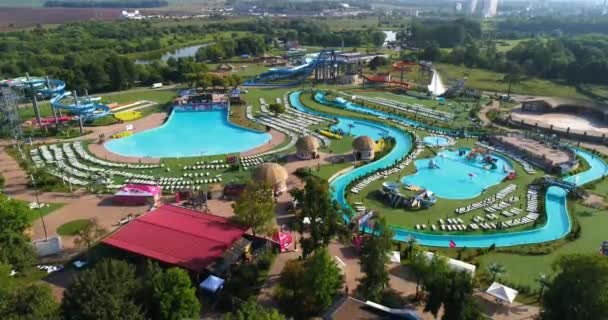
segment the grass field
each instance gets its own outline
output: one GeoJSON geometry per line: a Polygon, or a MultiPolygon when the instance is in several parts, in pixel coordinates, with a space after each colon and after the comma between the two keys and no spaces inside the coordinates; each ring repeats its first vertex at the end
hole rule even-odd
{"type": "Polygon", "coordinates": [[[523,39],[509,40],[497,40],[496,43],[496,47],[498,52],[502,52],[504,53],[509,51],[515,47],[520,43],[526,41],[531,40],[533,39],[527,38],[523,39]]]}
{"type": "Polygon", "coordinates": [[[551,265],[555,259],[561,255],[568,254],[590,254],[597,253],[601,242],[608,239],[606,233],[606,225],[608,225],[608,210],[598,211],[577,204],[571,207],[571,214],[576,215],[581,225],[582,231],[580,238],[565,244],[548,255],[521,255],[501,253],[492,253],[481,256],[478,260],[482,269],[487,267],[489,263],[499,263],[506,267],[506,273],[500,277],[511,282],[536,288],[534,278],[540,273],[552,274],[551,265]]]}
{"type": "Polygon", "coordinates": [[[86,219],[76,219],[78,220],[73,220],[65,223],[59,226],[56,231],[60,235],[69,236],[73,236],[75,235],[87,226],[90,222],[90,220],[86,219]]]}
{"type": "MultiPolygon", "coordinates": [[[[509,84],[503,81],[504,76],[503,74],[481,69],[473,69],[447,64],[436,64],[435,66],[442,76],[444,83],[448,85],[459,79],[467,77],[467,85],[474,88],[485,91],[502,92],[507,92],[509,84]]],[[[555,96],[588,99],[586,96],[576,91],[575,86],[569,86],[542,79],[534,78],[529,78],[511,87],[513,93],[522,94],[548,96],[555,96]]]]}

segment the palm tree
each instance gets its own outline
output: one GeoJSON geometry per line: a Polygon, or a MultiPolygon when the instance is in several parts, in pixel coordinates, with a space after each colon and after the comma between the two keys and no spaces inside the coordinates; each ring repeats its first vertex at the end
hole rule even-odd
{"type": "Polygon", "coordinates": [[[545,287],[546,288],[550,285],[550,281],[549,277],[545,274],[544,273],[540,273],[535,279],[535,280],[538,284],[540,289],[539,294],[538,300],[540,301],[542,298],[545,287]]]}
{"type": "Polygon", "coordinates": [[[492,274],[492,282],[494,282],[497,276],[506,272],[506,270],[503,265],[496,263],[491,263],[488,267],[489,272],[492,274]]]}
{"type": "Polygon", "coordinates": [[[408,258],[412,260],[414,249],[417,243],[417,240],[411,235],[409,235],[406,241],[406,242],[408,246],[408,258]]]}

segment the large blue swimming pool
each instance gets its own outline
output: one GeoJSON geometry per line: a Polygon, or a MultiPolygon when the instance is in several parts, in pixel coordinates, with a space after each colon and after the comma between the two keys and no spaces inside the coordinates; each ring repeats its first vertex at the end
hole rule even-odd
{"type": "Polygon", "coordinates": [[[138,133],[131,136],[106,142],[105,147],[114,153],[125,156],[142,157],[177,157],[204,156],[240,152],[255,148],[269,141],[272,137],[267,133],[262,133],[232,125],[227,119],[227,110],[215,111],[173,112],[167,122],[160,127],[138,133]]]}
{"type": "MultiPolygon", "coordinates": [[[[515,232],[474,235],[431,234],[419,232],[398,227],[394,227],[395,235],[394,240],[405,241],[408,237],[413,236],[419,244],[427,246],[448,247],[452,239],[458,247],[482,248],[494,245],[499,247],[540,243],[560,239],[567,235],[571,228],[571,224],[567,209],[567,195],[564,189],[557,187],[550,187],[547,191],[545,204],[547,219],[545,226],[532,230],[515,232]]],[[[382,158],[338,176],[330,184],[333,189],[333,197],[342,207],[350,207],[345,198],[345,190],[349,183],[361,176],[392,164],[410,150],[412,146],[408,136],[401,131],[379,122],[372,122],[364,121],[363,124],[386,129],[396,140],[396,144],[393,150],[382,158]]],[[[600,159],[585,151],[576,149],[577,154],[585,159],[590,166],[589,170],[565,179],[578,184],[585,184],[608,175],[608,165],[600,159]]],[[[289,96],[291,105],[304,112],[317,113],[305,107],[300,101],[300,92],[294,92],[289,96]]],[[[366,107],[352,104],[349,108],[364,113],[380,115],[381,111],[370,109],[366,107]]],[[[325,103],[323,94],[319,92],[317,101],[325,103]]],[[[331,115],[341,121],[353,121],[349,118],[338,117],[331,115]]],[[[411,119],[407,122],[416,122],[411,119]]],[[[390,116],[388,113],[382,116],[390,116]]],[[[498,165],[498,169],[503,169],[498,165]]]]}
{"type": "Polygon", "coordinates": [[[431,190],[440,198],[453,199],[467,199],[476,197],[485,189],[501,182],[507,174],[504,171],[504,165],[508,163],[505,159],[492,153],[492,158],[495,160],[496,168],[492,170],[487,163],[484,163],[481,156],[476,157],[472,159],[467,159],[466,154],[460,157],[457,151],[450,151],[446,150],[441,152],[436,156],[431,158],[416,160],[415,164],[417,171],[415,174],[404,177],[401,181],[405,184],[411,184],[431,190]],[[435,164],[435,168],[429,168],[429,164],[432,160],[435,164]]]}

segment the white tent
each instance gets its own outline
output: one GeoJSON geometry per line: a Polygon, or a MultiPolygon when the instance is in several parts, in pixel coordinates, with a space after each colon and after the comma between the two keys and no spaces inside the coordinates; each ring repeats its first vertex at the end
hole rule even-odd
{"type": "MultiPolygon", "coordinates": [[[[468,273],[473,277],[476,270],[476,266],[459,260],[448,258],[446,257],[448,265],[449,268],[453,270],[460,271],[464,271],[468,273]]],[[[431,252],[424,252],[425,256],[427,257],[428,261],[431,261],[435,255],[431,252]]]]}
{"type": "Polygon", "coordinates": [[[503,285],[496,282],[494,282],[486,291],[486,293],[490,294],[498,299],[506,302],[511,303],[513,302],[518,293],[518,291],[503,285]]]}
{"type": "Polygon", "coordinates": [[[210,292],[214,293],[221,289],[222,288],[224,283],[224,279],[217,277],[213,275],[208,276],[203,282],[200,283],[199,287],[210,292]]]}
{"type": "Polygon", "coordinates": [[[401,262],[400,256],[400,252],[398,251],[392,251],[389,255],[390,262],[393,263],[400,264],[401,262]]]}

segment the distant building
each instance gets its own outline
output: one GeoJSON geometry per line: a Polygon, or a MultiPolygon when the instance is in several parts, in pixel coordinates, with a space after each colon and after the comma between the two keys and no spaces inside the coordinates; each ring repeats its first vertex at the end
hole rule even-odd
{"type": "Polygon", "coordinates": [[[122,17],[125,19],[140,20],[144,19],[144,16],[141,15],[138,9],[132,12],[130,12],[125,10],[121,12],[122,17]]]}

